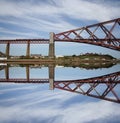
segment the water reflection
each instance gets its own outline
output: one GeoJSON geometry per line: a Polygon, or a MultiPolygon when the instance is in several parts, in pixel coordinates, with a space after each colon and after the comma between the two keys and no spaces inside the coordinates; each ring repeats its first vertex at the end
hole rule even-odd
{"type": "Polygon", "coordinates": [[[84,69],[83,70],[83,66],[78,65],[78,67],[75,63],[75,66],[70,71],[71,66],[73,66],[73,64],[61,66],[53,64],[52,63],[48,65],[48,64],[23,64],[15,64],[17,63],[9,64],[3,64],[5,63],[1,64],[0,69],[1,74],[0,75],[0,82],[3,83],[32,83],[36,84],[35,83],[39,84],[48,83],[50,89],[52,90],[58,88],[56,89],[64,90],[69,92],[76,93],[92,97],[97,98],[104,100],[120,103],[120,73],[119,69],[120,67],[119,65],[115,65],[112,67],[110,67],[111,65],[107,65],[97,64],[97,66],[96,68],[96,64],[91,64],[93,65],[87,64],[87,66],[84,65],[84,69]],[[63,72],[59,73],[58,71],[57,73],[57,68],[61,68],[63,70],[59,70],[61,71],[66,69],[68,70],[64,71],[68,73],[68,79],[65,79],[61,77],[62,74],[66,76],[63,72]],[[103,74],[99,75],[101,74],[96,73],[96,69],[100,71],[102,71],[103,74]],[[105,69],[109,71],[110,71],[111,68],[113,69],[111,71],[113,72],[107,73],[105,71],[105,69]],[[81,76],[80,77],[81,71],[85,71],[85,74],[81,76]],[[74,79],[70,79],[71,75],[72,72],[72,76],[76,76],[75,77],[74,79]],[[85,75],[89,74],[91,73],[96,75],[88,76],[85,75]],[[113,70],[115,69],[112,68],[116,68],[115,66],[117,66],[118,69],[113,70]],[[56,78],[56,76],[61,76],[58,78],[56,78]],[[77,71],[77,77],[75,71],[77,71]],[[84,77],[84,76],[87,76],[85,78],[84,77]],[[79,71],[79,75],[78,73],[79,71]]]}

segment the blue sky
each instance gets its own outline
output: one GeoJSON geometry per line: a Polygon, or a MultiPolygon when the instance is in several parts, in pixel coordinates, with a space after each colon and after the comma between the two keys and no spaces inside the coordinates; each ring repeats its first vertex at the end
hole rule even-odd
{"type": "MultiPolygon", "coordinates": [[[[25,38],[49,38],[49,32],[52,32],[57,33],[76,28],[85,26],[104,21],[109,20],[116,18],[118,18],[120,14],[119,15],[120,7],[119,9],[120,4],[120,0],[76,0],[72,1],[68,0],[19,0],[0,0],[0,39],[11,39],[18,38],[16,39],[25,38]]],[[[111,50],[104,48],[84,44],[68,43],[56,43],[56,55],[68,55],[84,53],[88,52],[107,53],[114,56],[118,58],[120,58],[120,53],[116,51],[111,50]]],[[[46,50],[41,52],[45,52],[44,55],[48,55],[46,51],[49,49],[44,49],[46,50]]]]}

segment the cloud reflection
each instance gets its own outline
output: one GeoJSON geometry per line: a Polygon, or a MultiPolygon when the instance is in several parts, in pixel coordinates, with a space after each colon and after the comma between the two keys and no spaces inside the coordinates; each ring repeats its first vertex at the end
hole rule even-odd
{"type": "Polygon", "coordinates": [[[51,91],[49,90],[43,90],[39,89],[42,87],[38,86],[29,85],[28,89],[26,89],[26,85],[23,84],[18,88],[16,85],[15,84],[13,89],[14,90],[10,89],[6,89],[6,93],[1,93],[1,88],[0,91],[0,98],[1,98],[0,103],[0,112],[2,112],[0,116],[0,123],[17,123],[15,122],[22,123],[26,123],[24,122],[33,123],[61,123],[87,123],[96,122],[96,123],[101,121],[106,123],[107,122],[114,123],[112,122],[116,121],[120,122],[120,117],[116,120],[115,118],[119,116],[120,112],[119,108],[119,104],[117,104],[105,101],[97,100],[93,100],[95,99],[80,95],[71,93],[58,90],[51,91]],[[5,98],[6,96],[9,93],[9,97],[5,98]],[[3,100],[1,97],[4,97],[3,100]],[[23,89],[19,89],[21,87],[23,89]],[[7,94],[7,90],[8,90],[8,93],[7,94]]]}

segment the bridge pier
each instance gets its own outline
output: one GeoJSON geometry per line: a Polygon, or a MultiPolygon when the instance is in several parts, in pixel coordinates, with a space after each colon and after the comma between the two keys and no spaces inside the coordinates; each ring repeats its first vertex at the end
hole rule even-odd
{"type": "Polygon", "coordinates": [[[49,65],[49,89],[52,90],[54,89],[54,65],[49,65]]]}
{"type": "Polygon", "coordinates": [[[7,63],[7,66],[5,68],[5,76],[8,81],[9,79],[9,67],[7,63]]]}
{"type": "Polygon", "coordinates": [[[30,75],[29,64],[26,68],[26,78],[28,82],[30,79],[30,75]]]}
{"type": "Polygon", "coordinates": [[[9,41],[6,45],[6,55],[7,59],[9,59],[10,51],[10,44],[9,41]]]}
{"type": "Polygon", "coordinates": [[[54,45],[54,33],[52,32],[50,32],[50,36],[49,47],[49,58],[54,58],[55,54],[54,45]]]}
{"type": "Polygon", "coordinates": [[[30,41],[27,42],[27,43],[26,56],[26,57],[30,57],[30,41]]]}

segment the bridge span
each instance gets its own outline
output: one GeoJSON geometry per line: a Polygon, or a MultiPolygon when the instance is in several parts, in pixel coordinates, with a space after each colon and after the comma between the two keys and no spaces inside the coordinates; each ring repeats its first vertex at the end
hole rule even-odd
{"type": "Polygon", "coordinates": [[[56,34],[52,32],[50,34],[50,39],[10,39],[5,40],[1,39],[0,42],[0,44],[6,44],[6,55],[8,59],[10,55],[10,44],[27,44],[26,52],[26,56],[30,56],[30,44],[49,44],[49,52],[48,56],[51,58],[54,58],[55,54],[55,47],[54,43],[57,42],[70,42],[83,43],[90,44],[98,46],[100,46],[120,51],[120,18],[116,18],[118,19],[115,19],[99,23],[91,25],[84,27],[79,28],[67,31],[56,34]]]}
{"type": "Polygon", "coordinates": [[[84,79],[74,80],[59,80],[59,81],[54,79],[55,74],[54,71],[54,66],[50,65],[49,68],[49,78],[36,78],[34,79],[30,78],[30,71],[28,65],[26,68],[26,78],[10,78],[9,73],[9,68],[10,67],[6,66],[5,71],[5,78],[0,78],[0,83],[21,83],[28,84],[26,83],[39,84],[49,84],[49,89],[52,90],[56,88],[59,89],[75,93],[77,93],[88,96],[101,99],[118,103],[120,103],[120,72],[117,72],[101,76],[84,79]]]}
{"type": "MultiPolygon", "coordinates": [[[[13,44],[27,44],[26,51],[26,56],[28,57],[30,56],[30,52],[31,44],[49,44],[49,55],[48,53],[49,58],[54,58],[55,54],[55,42],[73,42],[90,44],[98,46],[100,46],[120,51],[120,18],[119,18],[99,23],[80,28],[75,29],[63,32],[56,34],[52,32],[50,34],[50,39],[14,39],[10,40],[10,39],[5,40],[1,39],[0,44],[6,44],[6,47],[5,54],[8,60],[10,57],[10,45],[13,44]]],[[[60,81],[54,80],[54,66],[49,65],[49,76],[48,78],[40,79],[39,78],[33,79],[30,78],[30,72],[29,67],[26,67],[26,78],[24,79],[20,78],[14,79],[16,78],[10,78],[9,73],[9,66],[7,65],[5,69],[5,78],[0,78],[0,82],[5,83],[3,82],[22,83],[37,83],[41,84],[45,83],[49,83],[49,87],[52,91],[55,87],[56,88],[67,91],[81,94],[86,95],[92,97],[101,99],[118,103],[120,103],[120,95],[116,92],[120,91],[118,87],[116,86],[120,86],[120,72],[113,73],[106,75],[92,78],[76,80],[60,81]],[[104,88],[99,88],[99,86],[101,86],[104,88]]]]}

